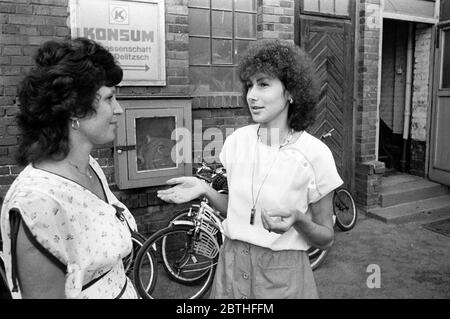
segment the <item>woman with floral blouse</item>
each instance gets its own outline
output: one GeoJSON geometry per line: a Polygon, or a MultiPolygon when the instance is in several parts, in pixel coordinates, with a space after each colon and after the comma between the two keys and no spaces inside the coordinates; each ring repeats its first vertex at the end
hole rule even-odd
{"type": "Polygon", "coordinates": [[[131,231],[136,229],[136,224],[132,215],[109,189],[107,180],[100,166],[89,154],[95,146],[114,141],[117,119],[123,112],[115,97],[115,87],[122,79],[123,73],[111,53],[94,41],[82,38],[61,41],[49,41],[41,45],[35,57],[36,65],[22,82],[19,97],[21,104],[18,119],[21,137],[17,158],[19,164],[25,167],[8,190],[1,212],[1,229],[8,284],[14,298],[138,298],[135,289],[125,274],[122,259],[130,253],[132,246],[131,231]]]}

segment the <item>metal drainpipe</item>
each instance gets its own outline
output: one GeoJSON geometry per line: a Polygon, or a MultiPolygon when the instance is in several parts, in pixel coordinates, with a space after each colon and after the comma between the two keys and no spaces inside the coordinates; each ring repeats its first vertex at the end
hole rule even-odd
{"type": "Polygon", "coordinates": [[[411,112],[411,94],[412,90],[413,68],[413,45],[414,27],[413,22],[409,22],[408,27],[407,59],[406,64],[407,64],[406,77],[405,99],[404,114],[403,142],[403,149],[401,162],[401,169],[404,173],[406,170],[406,159],[408,144],[409,134],[410,130],[411,112]]]}

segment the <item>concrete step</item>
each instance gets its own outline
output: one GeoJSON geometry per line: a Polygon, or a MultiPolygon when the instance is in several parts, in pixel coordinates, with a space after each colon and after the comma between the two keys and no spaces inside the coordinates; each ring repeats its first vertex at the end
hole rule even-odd
{"type": "Polygon", "coordinates": [[[423,180],[423,178],[418,176],[406,174],[392,174],[394,175],[384,176],[382,178],[382,183],[383,187],[386,186],[398,185],[401,184],[413,181],[422,180],[423,180]]]}
{"type": "Polygon", "coordinates": [[[447,186],[436,183],[420,178],[419,179],[404,177],[395,181],[390,179],[389,182],[382,185],[380,193],[380,199],[379,203],[381,207],[387,207],[409,202],[414,201],[445,195],[450,193],[447,186]]]}
{"type": "Polygon", "coordinates": [[[440,219],[450,217],[450,195],[439,196],[396,205],[387,207],[380,207],[367,210],[367,216],[380,220],[386,223],[397,224],[415,221],[431,221],[440,219]]]}

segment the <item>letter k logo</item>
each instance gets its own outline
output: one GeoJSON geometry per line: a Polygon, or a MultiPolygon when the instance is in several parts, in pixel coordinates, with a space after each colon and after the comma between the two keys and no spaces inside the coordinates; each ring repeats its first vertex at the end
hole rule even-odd
{"type": "Polygon", "coordinates": [[[113,24],[120,24],[122,25],[129,24],[128,6],[120,6],[114,5],[116,6],[111,5],[110,8],[110,23],[113,24]]]}
{"type": "Polygon", "coordinates": [[[125,11],[121,10],[117,10],[113,13],[115,14],[114,19],[117,20],[122,21],[126,18],[124,17],[125,11]]]}

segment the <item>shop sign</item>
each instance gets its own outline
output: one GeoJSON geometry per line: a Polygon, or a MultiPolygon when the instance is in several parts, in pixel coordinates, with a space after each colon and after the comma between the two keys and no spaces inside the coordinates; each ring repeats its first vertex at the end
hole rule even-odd
{"type": "Polygon", "coordinates": [[[102,43],[117,59],[124,71],[124,80],[118,85],[125,86],[161,86],[166,84],[165,75],[165,59],[164,0],[140,0],[120,1],[98,0],[70,0],[70,23],[72,37],[86,37],[102,43]]]}

